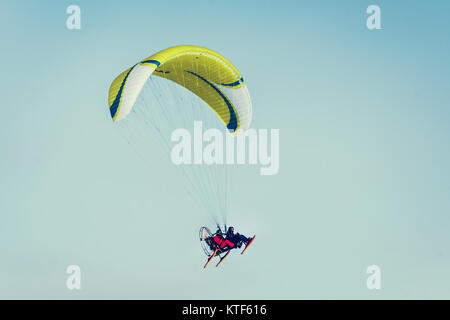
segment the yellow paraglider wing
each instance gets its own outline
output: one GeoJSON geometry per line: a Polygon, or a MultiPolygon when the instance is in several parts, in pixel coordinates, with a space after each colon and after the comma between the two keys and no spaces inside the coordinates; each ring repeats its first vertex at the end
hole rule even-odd
{"type": "Polygon", "coordinates": [[[109,104],[111,116],[114,122],[125,118],[131,110],[144,84],[152,74],[172,81],[188,89],[208,104],[232,133],[236,134],[240,130],[246,130],[250,125],[252,113],[252,107],[249,93],[243,78],[237,70],[228,60],[218,53],[212,50],[197,46],[184,45],[172,47],[161,51],[143,60],[120,74],[111,84],[109,92],[109,104]]]}

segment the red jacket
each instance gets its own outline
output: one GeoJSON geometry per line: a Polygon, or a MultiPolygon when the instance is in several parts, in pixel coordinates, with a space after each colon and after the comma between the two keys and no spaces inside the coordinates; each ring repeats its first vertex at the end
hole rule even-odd
{"type": "Polygon", "coordinates": [[[218,244],[220,248],[224,248],[227,244],[230,248],[234,247],[234,243],[228,240],[223,238],[222,236],[216,235],[213,237],[213,241],[217,244],[218,244]]]}

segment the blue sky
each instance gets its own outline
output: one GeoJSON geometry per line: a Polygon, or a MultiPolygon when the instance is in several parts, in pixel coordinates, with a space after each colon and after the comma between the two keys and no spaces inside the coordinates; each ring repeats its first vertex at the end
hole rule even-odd
{"type": "Polygon", "coordinates": [[[449,149],[450,92],[449,3],[445,1],[338,1],[128,1],[124,3],[99,1],[3,1],[0,5],[2,116],[0,131],[0,298],[59,298],[216,299],[393,298],[450,298],[449,265],[450,190],[449,149]],[[232,190],[230,222],[241,232],[257,234],[254,246],[242,257],[235,252],[219,269],[201,269],[205,258],[198,244],[197,231],[205,222],[170,172],[172,164],[157,158],[153,167],[143,164],[118,134],[111,122],[107,104],[108,87],[116,75],[137,61],[171,45],[196,44],[216,50],[232,61],[246,79],[253,101],[253,128],[280,128],[280,170],[277,176],[260,176],[257,167],[238,167],[239,184],[232,190]],[[82,291],[70,291],[65,288],[66,266],[77,263],[82,269],[82,291]],[[366,267],[372,264],[381,266],[382,290],[370,291],[365,287],[366,267]],[[82,29],[74,32],[66,29],[66,7],[73,3],[81,7],[82,29]],[[382,30],[369,31],[366,27],[366,7],[378,3],[382,14],[382,30]],[[218,282],[223,290],[210,292],[218,282]]]}

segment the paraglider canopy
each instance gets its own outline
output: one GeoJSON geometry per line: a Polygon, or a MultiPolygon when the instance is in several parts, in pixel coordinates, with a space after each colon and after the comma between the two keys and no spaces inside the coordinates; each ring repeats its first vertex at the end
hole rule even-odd
{"type": "Polygon", "coordinates": [[[153,75],[170,80],[188,89],[204,101],[213,110],[234,136],[241,130],[246,130],[250,125],[252,113],[251,100],[243,78],[234,66],[224,57],[215,51],[200,46],[182,45],[169,48],[161,51],[140,61],[117,76],[109,88],[109,107],[113,121],[118,121],[126,118],[132,109],[140,92],[148,78],[153,75]]]}

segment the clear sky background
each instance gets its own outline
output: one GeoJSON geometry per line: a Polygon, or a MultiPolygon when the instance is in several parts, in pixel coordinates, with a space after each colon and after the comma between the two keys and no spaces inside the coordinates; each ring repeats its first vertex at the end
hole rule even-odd
{"type": "Polygon", "coordinates": [[[0,5],[1,63],[0,190],[0,298],[81,299],[109,298],[142,299],[263,299],[348,298],[375,299],[408,298],[450,298],[450,196],[450,89],[449,1],[78,1],[2,1],[0,5]],[[280,128],[280,172],[274,176],[259,176],[259,166],[241,167],[231,197],[229,223],[245,234],[257,234],[254,245],[242,256],[235,252],[218,268],[201,269],[205,259],[197,238],[198,228],[207,223],[172,175],[172,163],[157,159],[153,167],[144,164],[115,130],[108,111],[107,92],[113,78],[135,62],[162,49],[179,44],[196,44],[216,50],[229,59],[244,75],[252,97],[254,112],[252,128],[280,128]],[[70,291],[65,287],[67,265],[80,265],[82,274],[82,291],[70,291]],[[66,28],[66,9],[71,3],[81,6],[82,30],[72,32],[66,28]],[[382,30],[369,31],[366,27],[366,8],[373,3],[381,6],[382,30]],[[373,264],[381,266],[382,290],[369,291],[366,287],[366,267],[373,264]]]}

